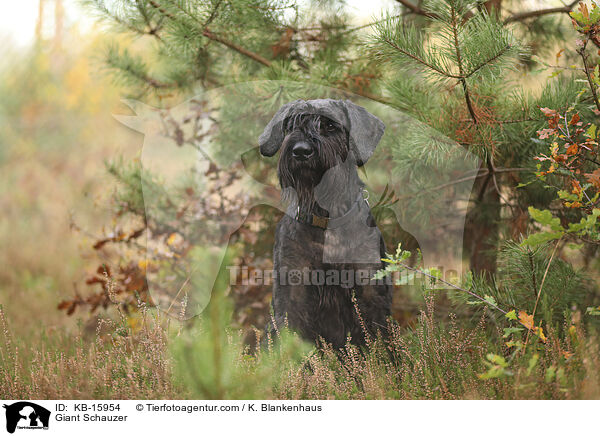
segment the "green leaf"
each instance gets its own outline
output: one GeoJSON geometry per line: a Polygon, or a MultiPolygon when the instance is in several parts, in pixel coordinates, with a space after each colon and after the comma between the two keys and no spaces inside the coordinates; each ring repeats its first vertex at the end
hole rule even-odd
{"type": "Polygon", "coordinates": [[[493,306],[497,306],[498,305],[494,297],[487,295],[485,295],[484,298],[485,301],[489,304],[493,306]]]}
{"type": "Polygon", "coordinates": [[[508,364],[505,359],[505,358],[499,355],[491,353],[487,353],[486,358],[492,363],[498,365],[504,368],[508,366],[508,364]]]}
{"type": "Polygon", "coordinates": [[[586,314],[593,316],[600,316],[600,306],[596,307],[587,307],[586,312],[586,314]]]}
{"type": "Polygon", "coordinates": [[[597,222],[598,216],[600,216],[600,209],[593,209],[592,213],[586,217],[582,218],[579,223],[569,223],[568,232],[571,233],[576,233],[582,235],[589,233],[593,230],[597,222]]]}
{"type": "Polygon", "coordinates": [[[514,309],[509,312],[505,314],[505,317],[510,320],[517,320],[517,318],[516,311],[514,309]]]}
{"type": "MultiPolygon", "coordinates": [[[[567,201],[576,201],[580,198],[576,195],[564,190],[559,190],[557,193],[560,199],[567,201]]],[[[567,172],[565,175],[564,171],[562,174],[566,176],[570,176],[570,173],[567,172]]]]}
{"type": "Polygon", "coordinates": [[[533,179],[525,183],[519,183],[517,186],[517,188],[520,188],[528,186],[537,181],[536,179],[533,179]]]}
{"type": "Polygon", "coordinates": [[[519,350],[521,350],[523,347],[523,342],[520,340],[515,340],[517,341],[512,340],[506,342],[506,345],[508,348],[515,347],[519,350]]]}
{"type": "Polygon", "coordinates": [[[593,139],[597,138],[596,137],[596,132],[597,126],[593,124],[588,128],[588,129],[585,134],[589,137],[593,139]]]}
{"type": "Polygon", "coordinates": [[[489,367],[488,371],[482,374],[478,374],[478,378],[484,380],[506,376],[512,375],[512,372],[507,370],[508,364],[505,359],[501,356],[491,353],[486,355],[487,361],[483,362],[489,367]]]}
{"type": "MultiPolygon", "coordinates": [[[[551,212],[548,210],[539,210],[535,208],[530,206],[528,209],[530,216],[537,222],[543,225],[549,226],[555,232],[563,229],[560,223],[560,219],[552,216],[551,212]]],[[[577,197],[574,198],[577,199],[577,197]]]]}
{"type": "Polygon", "coordinates": [[[527,245],[531,247],[535,247],[545,243],[552,240],[560,239],[564,234],[563,230],[558,232],[542,232],[533,234],[527,237],[520,245],[527,245]]]}

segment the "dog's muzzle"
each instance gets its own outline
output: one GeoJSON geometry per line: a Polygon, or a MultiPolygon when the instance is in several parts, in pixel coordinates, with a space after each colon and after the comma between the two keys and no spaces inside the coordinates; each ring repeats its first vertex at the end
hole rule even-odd
{"type": "Polygon", "coordinates": [[[310,157],[314,155],[314,147],[306,142],[302,141],[295,144],[292,149],[292,156],[297,160],[302,161],[307,161],[310,157]]]}

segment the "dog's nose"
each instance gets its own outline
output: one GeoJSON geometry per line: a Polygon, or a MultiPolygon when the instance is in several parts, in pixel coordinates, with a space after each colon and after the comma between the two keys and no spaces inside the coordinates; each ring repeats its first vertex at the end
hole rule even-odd
{"type": "Polygon", "coordinates": [[[299,160],[306,160],[311,157],[314,151],[312,146],[305,142],[298,142],[293,146],[292,153],[293,157],[299,160]]]}

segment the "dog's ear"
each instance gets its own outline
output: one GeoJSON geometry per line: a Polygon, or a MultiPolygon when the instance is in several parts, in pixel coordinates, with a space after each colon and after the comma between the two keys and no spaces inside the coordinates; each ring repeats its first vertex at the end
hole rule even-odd
{"type": "Polygon", "coordinates": [[[286,104],[281,107],[266,126],[263,132],[258,138],[260,153],[264,156],[273,156],[279,149],[285,136],[284,127],[285,129],[285,122],[292,110],[304,101],[300,100],[297,100],[286,104]]]}
{"type": "Polygon", "coordinates": [[[378,118],[370,113],[362,107],[355,104],[349,100],[345,100],[344,105],[349,124],[350,148],[355,150],[358,167],[364,165],[371,156],[384,133],[385,127],[384,123],[378,118]]]}

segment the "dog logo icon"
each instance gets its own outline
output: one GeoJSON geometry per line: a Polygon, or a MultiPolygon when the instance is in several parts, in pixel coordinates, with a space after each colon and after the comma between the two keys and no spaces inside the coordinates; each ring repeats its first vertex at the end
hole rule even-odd
{"type": "Polygon", "coordinates": [[[6,428],[9,433],[14,433],[17,428],[22,429],[48,429],[51,412],[43,407],[31,402],[22,401],[7,405],[2,405],[6,410],[6,428]]]}

